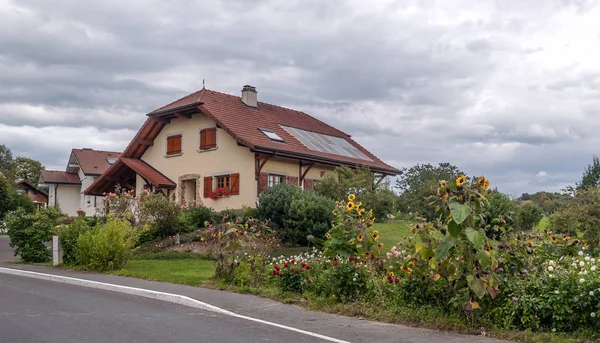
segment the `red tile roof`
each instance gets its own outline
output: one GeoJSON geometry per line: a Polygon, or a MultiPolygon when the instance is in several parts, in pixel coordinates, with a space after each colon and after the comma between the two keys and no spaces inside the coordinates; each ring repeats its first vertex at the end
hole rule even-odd
{"type": "Polygon", "coordinates": [[[100,175],[106,171],[110,166],[107,159],[112,158],[117,159],[121,153],[117,152],[102,151],[90,149],[73,149],[72,152],[75,156],[84,174],[89,175],[100,175]]]}
{"type": "Polygon", "coordinates": [[[127,166],[133,170],[147,181],[157,188],[175,188],[176,184],[167,177],[145,162],[139,159],[125,158],[119,159],[127,166]]]}
{"type": "Polygon", "coordinates": [[[55,184],[81,184],[79,177],[77,174],[68,173],[64,171],[46,170],[42,170],[40,177],[40,184],[48,184],[50,183],[55,184]]]}
{"type": "Polygon", "coordinates": [[[399,170],[385,163],[354,141],[346,134],[303,112],[261,102],[255,108],[245,105],[239,96],[230,95],[206,89],[202,89],[149,113],[149,117],[122,154],[118,163],[112,166],[84,192],[89,195],[100,194],[106,191],[107,187],[114,188],[115,182],[110,182],[108,175],[115,176],[125,162],[125,158],[140,160],[149,146],[147,142],[152,142],[158,135],[175,113],[188,114],[200,111],[216,122],[223,129],[241,144],[256,152],[271,154],[276,153],[278,156],[296,158],[309,161],[334,165],[365,166],[376,172],[388,175],[399,175],[399,170]],[[281,127],[281,125],[342,138],[364,154],[371,160],[360,159],[312,150],[307,147],[281,127]],[[258,129],[265,129],[273,131],[283,139],[285,143],[272,141],[258,129]]]}
{"type": "Polygon", "coordinates": [[[240,97],[206,89],[202,89],[150,113],[149,116],[157,116],[192,106],[198,106],[202,112],[209,116],[241,143],[255,150],[262,150],[284,152],[300,156],[313,156],[343,164],[367,166],[389,174],[398,174],[399,170],[383,162],[353,140],[345,133],[303,112],[261,102],[258,102],[257,108],[249,107],[242,102],[240,97]],[[312,150],[307,147],[281,127],[282,125],[342,138],[371,159],[371,161],[312,150]],[[285,141],[285,143],[275,142],[258,130],[266,129],[274,132],[285,141]]]}

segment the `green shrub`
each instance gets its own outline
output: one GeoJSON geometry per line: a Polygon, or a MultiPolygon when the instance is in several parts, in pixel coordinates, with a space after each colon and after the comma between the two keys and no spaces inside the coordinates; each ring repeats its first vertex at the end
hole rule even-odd
{"type": "Polygon", "coordinates": [[[132,227],[132,225],[129,221],[110,216],[107,220],[106,224],[95,228],[80,235],[77,244],[77,264],[91,270],[104,271],[122,268],[126,263],[132,252],[132,249],[138,240],[140,232],[132,227]]]}
{"type": "Polygon", "coordinates": [[[147,223],[156,234],[162,238],[179,233],[179,216],[181,211],[181,207],[166,197],[160,194],[145,194],[140,202],[140,218],[143,223],[147,223]]]}
{"type": "Polygon", "coordinates": [[[242,209],[226,209],[221,211],[215,212],[212,214],[211,221],[215,224],[224,223],[222,222],[242,223],[244,214],[242,209]]]}
{"type": "Polygon", "coordinates": [[[285,221],[289,212],[289,209],[294,198],[300,196],[303,191],[298,187],[285,184],[280,184],[265,190],[259,197],[258,213],[261,220],[268,220],[274,228],[278,229],[285,227],[285,221]]]}
{"type": "Polygon", "coordinates": [[[8,234],[11,240],[10,245],[15,249],[15,255],[19,255],[24,262],[45,262],[50,260],[51,256],[51,251],[43,244],[50,241],[54,230],[62,216],[59,210],[52,207],[48,207],[39,211],[34,214],[29,214],[23,209],[19,209],[6,216],[8,234]]]}
{"type": "Polygon", "coordinates": [[[26,211],[26,213],[32,213],[35,211],[35,207],[32,200],[27,196],[23,194],[22,194],[19,202],[18,195],[15,195],[14,198],[15,203],[14,206],[15,208],[19,207],[26,211]]]}
{"type": "Polygon", "coordinates": [[[76,264],[77,260],[77,256],[78,240],[80,236],[91,230],[91,227],[87,220],[83,217],[78,218],[72,223],[63,227],[59,233],[59,238],[60,242],[63,252],[63,263],[68,265],[72,265],[76,264]]]}
{"type": "Polygon", "coordinates": [[[483,213],[485,217],[485,228],[487,236],[493,238],[498,238],[503,234],[513,229],[515,224],[514,219],[517,209],[516,204],[505,194],[495,191],[490,193],[486,198],[487,200],[487,205],[483,213]]]}
{"type": "Polygon", "coordinates": [[[181,232],[191,232],[197,230],[197,229],[206,227],[205,222],[210,222],[212,218],[213,212],[210,208],[202,206],[197,207],[190,207],[181,212],[179,220],[181,232]]]}
{"type": "Polygon", "coordinates": [[[335,201],[320,195],[315,192],[302,192],[295,195],[287,211],[284,227],[277,231],[282,241],[300,244],[304,244],[308,243],[307,238],[309,235],[318,238],[324,238],[325,234],[330,230],[334,217],[332,213],[335,208],[335,201]]]}
{"type": "Polygon", "coordinates": [[[542,218],[542,211],[540,207],[534,204],[526,204],[519,207],[517,213],[517,225],[519,229],[524,230],[530,230],[534,228],[538,224],[542,218]]]}

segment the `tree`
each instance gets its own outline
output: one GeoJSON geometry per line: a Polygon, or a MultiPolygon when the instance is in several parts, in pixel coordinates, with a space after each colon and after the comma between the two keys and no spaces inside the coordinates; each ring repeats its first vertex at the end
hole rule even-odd
{"type": "Polygon", "coordinates": [[[449,163],[440,163],[436,166],[429,164],[418,164],[410,168],[403,168],[400,176],[395,186],[400,190],[401,194],[399,198],[399,208],[401,212],[425,215],[424,216],[429,219],[435,218],[435,209],[429,206],[429,202],[427,199],[432,193],[433,189],[437,188],[439,181],[444,180],[452,182],[460,175],[464,174],[460,169],[449,163]]]}
{"type": "Polygon", "coordinates": [[[377,177],[372,171],[367,168],[351,168],[343,166],[335,169],[334,173],[328,175],[315,186],[315,190],[320,194],[336,201],[345,199],[349,194],[353,194],[363,202],[363,208],[372,209],[374,216],[377,220],[383,220],[387,218],[387,215],[394,212],[397,197],[390,187],[389,182],[377,182],[377,177]]]}
{"type": "Polygon", "coordinates": [[[13,188],[5,176],[0,175],[0,220],[2,220],[7,212],[11,211],[15,209],[15,199],[14,201],[15,192],[13,188]]]}
{"type": "Polygon", "coordinates": [[[591,187],[598,187],[600,184],[600,158],[597,156],[593,156],[592,164],[588,165],[585,170],[583,174],[582,181],[577,184],[577,190],[580,190],[591,187]]]}
{"type": "Polygon", "coordinates": [[[13,156],[11,151],[8,147],[4,145],[0,145],[0,174],[3,174],[7,179],[12,180],[13,173],[14,169],[14,161],[13,156]]]}
{"type": "Polygon", "coordinates": [[[15,180],[25,180],[34,185],[37,185],[39,177],[41,170],[45,169],[43,165],[39,161],[32,159],[24,157],[17,157],[14,161],[14,170],[15,180]]]}
{"type": "Polygon", "coordinates": [[[562,233],[575,236],[579,233],[583,234],[584,239],[588,241],[591,246],[595,248],[599,247],[600,241],[600,189],[595,187],[590,187],[576,192],[575,194],[564,207],[559,208],[551,217],[551,228],[558,233],[562,233]]]}
{"type": "Polygon", "coordinates": [[[530,230],[534,228],[538,224],[542,218],[542,211],[540,207],[532,203],[528,203],[523,205],[518,208],[517,214],[517,218],[516,222],[518,227],[522,230],[530,230]]]}

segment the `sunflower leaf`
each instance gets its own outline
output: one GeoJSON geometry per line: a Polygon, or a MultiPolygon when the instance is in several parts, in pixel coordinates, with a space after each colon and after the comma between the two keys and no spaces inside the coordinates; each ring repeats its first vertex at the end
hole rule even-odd
{"type": "Polygon", "coordinates": [[[448,224],[448,228],[450,233],[453,237],[457,237],[460,234],[461,228],[454,220],[451,220],[448,224]]]}
{"type": "Polygon", "coordinates": [[[460,224],[464,222],[472,212],[471,208],[468,206],[457,202],[453,202],[449,204],[449,206],[453,220],[456,224],[460,224]]]}

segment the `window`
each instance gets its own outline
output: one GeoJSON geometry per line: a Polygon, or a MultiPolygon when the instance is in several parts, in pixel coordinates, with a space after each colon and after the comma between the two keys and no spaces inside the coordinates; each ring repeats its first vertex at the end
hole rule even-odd
{"type": "Polygon", "coordinates": [[[259,129],[262,133],[266,135],[267,137],[273,141],[284,142],[285,144],[285,141],[278,135],[273,131],[264,129],[259,129]]]}
{"type": "Polygon", "coordinates": [[[273,187],[273,186],[285,183],[286,176],[283,175],[269,174],[268,179],[268,185],[269,187],[273,187]]]}
{"type": "Polygon", "coordinates": [[[215,185],[217,189],[220,188],[229,188],[230,186],[230,175],[223,175],[221,176],[216,176],[215,179],[215,185]]]}
{"type": "Polygon", "coordinates": [[[107,161],[109,165],[113,165],[116,162],[117,158],[107,158],[107,161]]]}
{"type": "Polygon", "coordinates": [[[182,153],[182,137],[181,133],[176,135],[172,135],[167,137],[167,156],[173,155],[177,155],[182,153]]]}
{"type": "Polygon", "coordinates": [[[205,150],[214,149],[217,147],[216,140],[216,128],[205,128],[207,129],[202,129],[200,132],[200,150],[205,150]]]}
{"type": "Polygon", "coordinates": [[[240,175],[238,172],[233,174],[227,174],[223,175],[211,176],[204,177],[204,198],[210,198],[214,200],[223,196],[238,195],[240,194],[240,175]],[[219,189],[227,187],[228,191],[224,193],[220,193],[219,189]]]}

